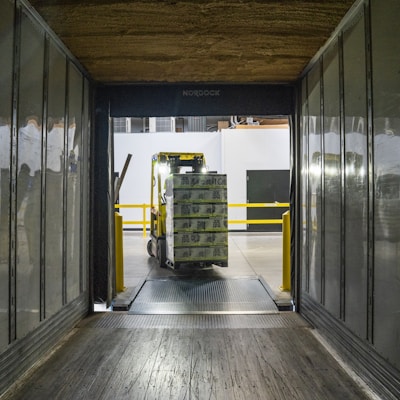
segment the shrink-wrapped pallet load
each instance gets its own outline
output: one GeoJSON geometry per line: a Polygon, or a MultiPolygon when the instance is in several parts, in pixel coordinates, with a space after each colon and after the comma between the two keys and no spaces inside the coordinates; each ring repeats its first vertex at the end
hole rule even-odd
{"type": "Polygon", "coordinates": [[[227,178],[225,174],[210,173],[206,174],[198,173],[173,174],[166,179],[166,252],[167,262],[171,267],[176,268],[181,264],[200,265],[214,265],[227,266],[228,262],[228,235],[227,218],[228,214],[227,199],[227,178]]]}

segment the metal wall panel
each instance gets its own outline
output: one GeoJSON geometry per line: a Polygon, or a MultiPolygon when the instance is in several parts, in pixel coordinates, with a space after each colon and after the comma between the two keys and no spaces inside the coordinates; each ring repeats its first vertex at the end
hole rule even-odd
{"type": "Polygon", "coordinates": [[[363,15],[359,14],[358,19],[343,34],[344,100],[345,160],[345,245],[345,303],[344,318],[347,326],[362,338],[367,338],[367,280],[368,262],[367,243],[368,189],[367,112],[366,65],[364,19],[363,15]]]}
{"type": "Polygon", "coordinates": [[[85,91],[82,71],[73,64],[66,48],[58,41],[31,7],[22,0],[14,1],[4,0],[0,4],[2,18],[0,48],[2,55],[0,73],[0,103],[1,165],[0,208],[1,212],[0,285],[0,394],[36,362],[43,352],[48,350],[89,310],[88,281],[88,251],[81,251],[88,241],[89,229],[80,226],[88,223],[87,187],[83,190],[82,177],[88,187],[88,140],[89,118],[89,86],[87,80],[85,91]],[[77,156],[73,162],[68,144],[77,156]],[[83,209],[83,192],[86,196],[83,209]],[[71,222],[67,227],[67,216],[71,222]]]}
{"type": "Polygon", "coordinates": [[[308,248],[309,254],[309,293],[316,301],[321,301],[322,285],[322,266],[321,262],[322,238],[322,156],[321,106],[321,87],[320,83],[321,75],[320,63],[317,63],[308,75],[308,108],[309,112],[308,119],[308,162],[309,170],[308,203],[310,208],[308,218],[308,232],[309,244],[308,248]]]}
{"type": "Polygon", "coordinates": [[[81,274],[80,283],[80,293],[87,291],[92,280],[89,279],[90,253],[90,222],[89,217],[91,185],[90,187],[91,149],[91,85],[88,79],[84,77],[83,88],[83,100],[82,123],[82,147],[80,169],[82,182],[81,183],[82,190],[81,195],[82,200],[81,215],[81,255],[80,259],[81,265],[80,270],[81,274]]]}
{"type": "Polygon", "coordinates": [[[400,398],[400,320],[399,316],[400,292],[400,105],[400,82],[398,78],[400,59],[400,41],[397,27],[400,16],[400,3],[396,0],[366,0],[360,2],[322,53],[313,66],[307,67],[301,86],[300,123],[301,151],[300,163],[302,170],[301,181],[303,216],[298,228],[303,238],[299,252],[302,289],[300,300],[301,311],[336,347],[385,399],[400,398]],[[318,130],[320,117],[324,119],[322,140],[318,130]],[[318,82],[322,82],[322,101],[319,105],[318,82]],[[319,74],[321,57],[323,61],[323,72],[321,81],[319,74]],[[319,161],[320,151],[325,156],[319,161]]]}
{"type": "Polygon", "coordinates": [[[80,292],[81,267],[80,262],[81,257],[80,253],[81,249],[81,195],[82,189],[81,185],[82,151],[82,127],[83,77],[76,67],[70,63],[68,70],[68,107],[67,120],[68,124],[66,142],[66,147],[67,163],[65,172],[67,177],[66,198],[67,205],[65,226],[67,230],[66,233],[66,260],[67,292],[67,302],[76,298],[80,292]]]}
{"type": "Polygon", "coordinates": [[[309,291],[309,253],[307,250],[309,246],[309,230],[308,225],[310,209],[308,191],[309,172],[308,158],[308,118],[307,77],[302,80],[301,89],[300,134],[300,158],[299,162],[301,173],[300,177],[301,187],[301,207],[300,226],[301,248],[300,252],[301,268],[301,289],[307,292],[309,291]]]}
{"type": "Polygon", "coordinates": [[[324,106],[323,125],[323,132],[324,152],[323,156],[324,164],[324,239],[323,246],[325,248],[324,257],[325,272],[324,279],[324,297],[323,301],[327,309],[336,317],[340,317],[340,292],[341,270],[340,266],[341,260],[341,159],[340,115],[339,76],[339,62],[338,43],[334,42],[330,49],[324,54],[323,61],[323,102],[324,106]]]}
{"type": "Polygon", "coordinates": [[[9,289],[10,263],[10,195],[11,161],[10,157],[11,153],[11,141],[12,81],[12,70],[14,30],[14,8],[12,3],[8,1],[2,1],[0,4],[1,23],[0,28],[0,54],[2,55],[0,61],[0,351],[8,345],[10,337],[9,332],[9,299],[10,293],[9,289]]]}
{"type": "Polygon", "coordinates": [[[18,149],[17,210],[18,214],[16,247],[18,256],[16,270],[16,299],[17,317],[16,326],[17,338],[21,338],[36,327],[40,321],[40,302],[41,294],[40,290],[41,264],[41,181],[42,165],[43,107],[44,63],[45,34],[26,13],[22,11],[18,106],[18,149]]]}
{"type": "Polygon", "coordinates": [[[45,217],[46,221],[45,236],[45,314],[46,318],[58,311],[63,305],[62,293],[63,251],[63,213],[64,203],[63,188],[64,174],[63,157],[65,134],[65,122],[64,118],[65,112],[66,82],[66,57],[53,42],[49,44],[49,71],[48,94],[48,112],[46,162],[45,217]]]}
{"type": "Polygon", "coordinates": [[[400,3],[396,0],[373,0],[371,4],[371,32],[373,73],[372,77],[373,91],[374,169],[375,188],[374,211],[375,232],[374,263],[374,296],[373,339],[374,345],[380,354],[400,369],[400,210],[400,82],[399,78],[400,46],[398,23],[400,16],[400,3]]]}

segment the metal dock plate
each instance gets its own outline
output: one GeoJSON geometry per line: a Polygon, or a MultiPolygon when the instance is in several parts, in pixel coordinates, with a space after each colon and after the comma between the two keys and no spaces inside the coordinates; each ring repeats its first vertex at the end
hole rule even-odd
{"type": "Polygon", "coordinates": [[[202,280],[198,279],[184,280],[162,279],[146,281],[134,300],[128,314],[261,314],[278,313],[278,308],[259,279],[246,278],[244,279],[213,279],[202,280]]]}

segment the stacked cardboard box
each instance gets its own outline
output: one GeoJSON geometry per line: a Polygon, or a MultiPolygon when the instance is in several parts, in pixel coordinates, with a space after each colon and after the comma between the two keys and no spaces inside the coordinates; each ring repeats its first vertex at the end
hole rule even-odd
{"type": "Polygon", "coordinates": [[[227,267],[228,257],[228,237],[227,218],[228,214],[227,199],[227,178],[225,174],[208,173],[210,174],[192,173],[190,174],[172,174],[166,181],[166,256],[169,264],[175,268],[182,264],[215,264],[227,267]]]}

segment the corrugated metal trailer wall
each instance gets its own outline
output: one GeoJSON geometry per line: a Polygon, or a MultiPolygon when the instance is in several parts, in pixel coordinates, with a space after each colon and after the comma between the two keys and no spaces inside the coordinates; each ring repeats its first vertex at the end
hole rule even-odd
{"type": "Polygon", "coordinates": [[[90,83],[71,55],[45,26],[27,2],[6,0],[0,2],[1,25],[0,30],[1,37],[0,102],[1,217],[0,228],[0,393],[36,361],[44,352],[52,347],[89,310],[88,247],[89,229],[88,210],[89,189],[88,168],[90,117],[90,83]]]}
{"type": "Polygon", "coordinates": [[[396,0],[373,0],[360,2],[347,21],[343,24],[308,69],[300,83],[298,145],[300,156],[298,160],[301,204],[298,221],[299,247],[298,257],[301,274],[301,312],[336,344],[366,378],[373,378],[384,398],[398,398],[400,391],[400,200],[400,82],[399,78],[400,46],[398,23],[400,16],[400,3],[396,0]]]}

